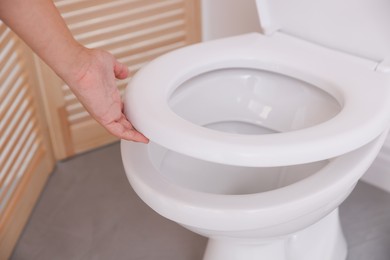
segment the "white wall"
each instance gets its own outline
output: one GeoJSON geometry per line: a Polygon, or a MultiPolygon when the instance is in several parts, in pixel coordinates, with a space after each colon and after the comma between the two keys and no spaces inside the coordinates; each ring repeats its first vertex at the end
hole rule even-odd
{"type": "MultiPolygon", "coordinates": [[[[204,41],[229,36],[241,34],[260,30],[255,0],[202,0],[202,36],[204,41]]],[[[375,161],[363,178],[363,180],[387,191],[390,192],[390,136],[385,145],[375,161]]]]}
{"type": "Polygon", "coordinates": [[[363,177],[363,181],[367,182],[388,192],[390,192],[390,136],[388,136],[385,144],[382,148],[381,151],[372,165],[363,177]]]}
{"type": "Polygon", "coordinates": [[[260,31],[260,28],[256,9],[255,0],[201,0],[202,10],[202,38],[204,41],[230,36],[257,31],[260,31]]]}

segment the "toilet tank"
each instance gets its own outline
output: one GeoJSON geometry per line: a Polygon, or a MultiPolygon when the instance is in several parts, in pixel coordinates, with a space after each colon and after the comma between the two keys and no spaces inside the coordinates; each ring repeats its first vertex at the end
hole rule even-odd
{"type": "Polygon", "coordinates": [[[390,0],[256,0],[261,26],[263,30],[266,34],[271,34],[277,31],[284,33],[334,49],[380,62],[386,57],[390,57],[390,0]]]}

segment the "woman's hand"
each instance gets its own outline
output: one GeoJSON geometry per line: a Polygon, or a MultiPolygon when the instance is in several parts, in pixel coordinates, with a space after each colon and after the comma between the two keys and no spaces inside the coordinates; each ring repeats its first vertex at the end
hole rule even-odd
{"type": "Polygon", "coordinates": [[[128,69],[125,65],[118,62],[110,53],[100,50],[93,50],[82,47],[71,70],[61,75],[63,79],[68,85],[93,118],[109,131],[112,134],[122,139],[140,142],[147,143],[148,139],[136,130],[133,127],[126,117],[123,112],[123,103],[121,99],[119,91],[115,83],[115,79],[123,79],[127,78],[129,74],[128,69]]]}

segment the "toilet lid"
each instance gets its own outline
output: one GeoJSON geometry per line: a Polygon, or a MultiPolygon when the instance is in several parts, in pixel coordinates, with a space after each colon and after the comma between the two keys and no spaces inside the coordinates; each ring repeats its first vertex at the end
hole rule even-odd
{"type": "Polygon", "coordinates": [[[390,115],[390,76],[373,71],[377,63],[338,52],[276,33],[273,37],[266,37],[260,34],[250,34],[194,45],[163,55],[142,68],[130,82],[125,95],[125,113],[136,128],[151,140],[171,150],[204,160],[233,165],[262,167],[299,164],[331,158],[356,149],[371,141],[389,127],[390,115]],[[288,132],[263,135],[250,135],[226,133],[205,128],[185,120],[172,111],[168,104],[169,97],[178,86],[197,75],[220,68],[257,68],[275,72],[308,82],[324,90],[336,99],[342,107],[341,111],[329,120],[307,128],[288,132]]]}
{"type": "Polygon", "coordinates": [[[390,20],[390,1],[386,0],[318,0],[314,1],[310,0],[256,0],[260,22],[263,31],[267,34],[271,34],[277,31],[324,46],[347,53],[373,60],[381,61],[390,56],[390,32],[389,28],[390,20]]]}

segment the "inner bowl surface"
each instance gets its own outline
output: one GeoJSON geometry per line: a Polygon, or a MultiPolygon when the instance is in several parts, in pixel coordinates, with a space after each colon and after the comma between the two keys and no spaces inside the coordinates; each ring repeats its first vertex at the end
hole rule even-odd
{"type": "Polygon", "coordinates": [[[251,135],[293,131],[316,125],[331,119],[341,111],[341,107],[335,98],[318,87],[297,79],[280,74],[259,69],[243,68],[229,68],[211,71],[194,77],[181,84],[171,95],[168,101],[170,107],[179,116],[197,125],[213,129],[218,131],[251,135]]]}
{"type": "MultiPolygon", "coordinates": [[[[326,160],[310,163],[290,166],[276,167],[252,167],[234,166],[211,162],[198,159],[169,150],[153,142],[148,145],[149,151],[149,158],[153,165],[160,174],[170,182],[175,184],[180,187],[186,188],[194,191],[207,193],[229,195],[235,195],[254,194],[277,189],[287,186],[306,178],[315,173],[327,165],[330,161],[326,160]]],[[[240,126],[236,126],[235,129],[240,129],[240,126]]]]}

